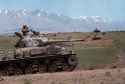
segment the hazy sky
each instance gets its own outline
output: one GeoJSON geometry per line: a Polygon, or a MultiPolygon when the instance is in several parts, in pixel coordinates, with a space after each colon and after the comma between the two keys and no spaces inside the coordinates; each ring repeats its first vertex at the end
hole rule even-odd
{"type": "Polygon", "coordinates": [[[3,9],[5,8],[10,9],[17,9],[15,10],[22,9],[31,9],[29,10],[36,9],[42,9],[46,11],[56,13],[54,12],[61,14],[73,17],[86,16],[101,16],[105,18],[107,18],[113,20],[125,20],[125,0],[0,0],[0,8],[3,9]]]}

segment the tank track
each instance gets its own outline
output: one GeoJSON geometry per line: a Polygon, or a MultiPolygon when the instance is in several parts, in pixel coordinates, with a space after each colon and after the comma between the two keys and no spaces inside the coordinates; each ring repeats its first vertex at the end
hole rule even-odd
{"type": "Polygon", "coordinates": [[[36,56],[28,58],[29,57],[21,59],[17,59],[5,61],[1,61],[0,64],[0,75],[3,76],[8,76],[19,75],[32,74],[39,73],[54,72],[69,71],[71,71],[75,69],[78,63],[78,60],[76,56],[74,55],[76,54],[71,54],[67,55],[63,55],[57,56],[57,55],[55,56],[53,55],[41,57],[42,56],[36,56]]]}

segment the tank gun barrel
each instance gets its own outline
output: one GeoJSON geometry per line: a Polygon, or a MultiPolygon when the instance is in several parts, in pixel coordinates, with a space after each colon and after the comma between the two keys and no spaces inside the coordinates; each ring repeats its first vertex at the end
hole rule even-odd
{"type": "Polygon", "coordinates": [[[47,42],[44,43],[46,44],[50,44],[59,43],[72,42],[77,42],[86,41],[84,39],[80,39],[78,40],[60,40],[56,41],[52,40],[47,42]]]}
{"type": "MultiPolygon", "coordinates": [[[[78,39],[80,40],[68,40],[56,41],[59,42],[76,42],[85,41],[82,39],[78,39]]],[[[52,42],[53,42],[53,41],[52,40],[52,42]]]]}

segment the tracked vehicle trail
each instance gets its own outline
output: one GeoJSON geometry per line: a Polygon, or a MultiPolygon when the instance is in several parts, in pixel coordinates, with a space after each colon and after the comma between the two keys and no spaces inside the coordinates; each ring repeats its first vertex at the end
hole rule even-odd
{"type": "Polygon", "coordinates": [[[120,69],[120,68],[116,69],[106,69],[94,70],[80,71],[66,72],[50,73],[36,74],[30,75],[16,76],[6,77],[2,77],[2,81],[1,79],[0,84],[42,84],[40,83],[45,84],[125,84],[125,68],[120,69]]]}

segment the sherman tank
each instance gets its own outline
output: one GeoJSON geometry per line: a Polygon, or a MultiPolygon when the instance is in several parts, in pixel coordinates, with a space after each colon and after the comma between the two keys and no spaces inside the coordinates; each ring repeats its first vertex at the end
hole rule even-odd
{"type": "Polygon", "coordinates": [[[52,40],[50,40],[42,36],[37,32],[33,32],[33,34],[22,35],[22,34],[17,32],[14,34],[20,38],[15,47],[14,51],[8,51],[7,53],[3,51],[0,51],[0,53],[5,53],[0,59],[0,75],[9,75],[7,76],[14,75],[31,74],[36,73],[53,72],[66,71],[70,71],[74,70],[77,66],[78,62],[78,60],[75,53],[71,50],[68,49],[64,46],[60,44],[67,42],[72,42],[83,41],[81,40],[62,40],[58,41],[52,40]],[[9,53],[9,56],[5,55],[8,53],[9,53]]]}

